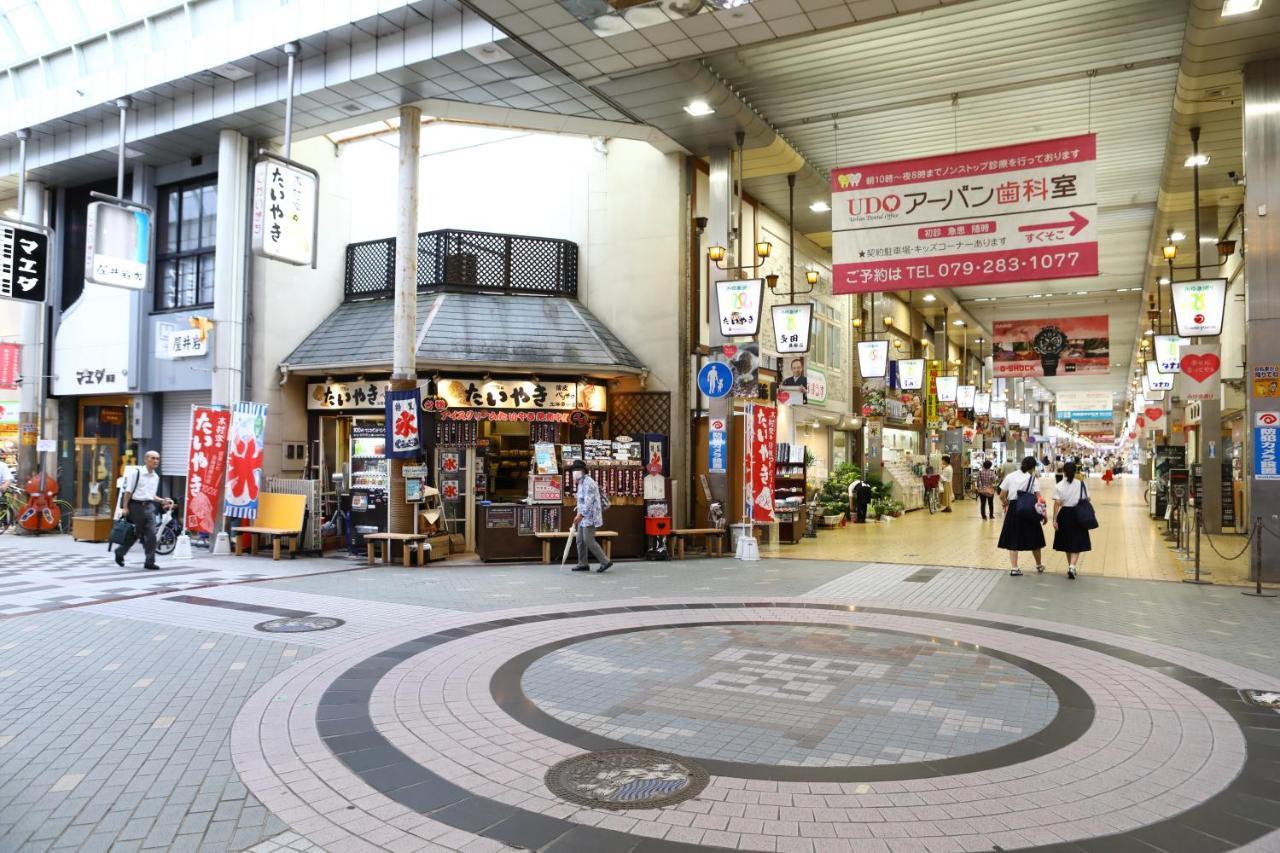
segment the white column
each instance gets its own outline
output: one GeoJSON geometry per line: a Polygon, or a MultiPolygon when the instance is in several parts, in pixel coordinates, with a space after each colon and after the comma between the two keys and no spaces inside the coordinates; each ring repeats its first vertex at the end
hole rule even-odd
{"type": "Polygon", "coordinates": [[[250,141],[236,130],[225,129],[219,132],[217,196],[216,254],[213,319],[214,372],[212,379],[212,403],[228,406],[243,399],[246,387],[244,356],[247,305],[246,260],[248,250],[246,235],[248,218],[250,141]]]}
{"type": "Polygon", "coordinates": [[[395,288],[393,362],[392,380],[412,380],[416,378],[417,243],[420,159],[421,110],[415,107],[402,107],[400,111],[398,176],[396,193],[397,219],[395,266],[395,288]]]}

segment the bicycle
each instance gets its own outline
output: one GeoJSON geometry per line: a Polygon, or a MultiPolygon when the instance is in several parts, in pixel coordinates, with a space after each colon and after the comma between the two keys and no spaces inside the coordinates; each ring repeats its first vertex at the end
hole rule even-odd
{"type": "Polygon", "coordinates": [[[15,486],[9,486],[0,495],[0,535],[8,531],[12,526],[16,525],[22,506],[25,502],[25,494],[15,486]]]}
{"type": "Polygon", "coordinates": [[[925,504],[930,514],[936,514],[940,509],[939,491],[935,488],[925,490],[925,504]]]}
{"type": "Polygon", "coordinates": [[[163,555],[168,555],[174,551],[179,537],[183,531],[183,523],[181,515],[176,513],[176,505],[172,505],[168,509],[158,513],[156,522],[157,530],[157,544],[156,553],[163,555]]]}

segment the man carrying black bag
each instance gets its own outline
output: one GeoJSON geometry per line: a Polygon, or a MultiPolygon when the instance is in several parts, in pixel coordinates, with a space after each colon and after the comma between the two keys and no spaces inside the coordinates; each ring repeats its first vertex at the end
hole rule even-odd
{"type": "Polygon", "coordinates": [[[159,498],[160,477],[158,471],[160,457],[157,451],[148,451],[144,458],[145,468],[136,470],[131,478],[127,478],[120,506],[116,511],[116,518],[126,516],[135,529],[135,535],[117,547],[114,561],[120,566],[124,566],[124,557],[137,539],[141,539],[145,554],[144,570],[159,570],[155,557],[157,543],[156,516],[158,503],[165,511],[174,504],[172,500],[159,498]]]}

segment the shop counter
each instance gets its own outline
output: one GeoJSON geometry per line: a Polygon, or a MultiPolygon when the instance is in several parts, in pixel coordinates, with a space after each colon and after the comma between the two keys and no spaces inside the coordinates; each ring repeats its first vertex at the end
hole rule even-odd
{"type": "MultiPolygon", "coordinates": [[[[537,562],[541,561],[542,543],[535,534],[540,531],[567,531],[572,525],[575,509],[571,506],[508,504],[495,504],[477,507],[479,519],[475,538],[477,555],[483,562],[504,561],[518,561],[537,562]]],[[[614,504],[605,511],[603,529],[618,533],[612,544],[613,558],[642,557],[646,549],[643,506],[614,504]]]]}

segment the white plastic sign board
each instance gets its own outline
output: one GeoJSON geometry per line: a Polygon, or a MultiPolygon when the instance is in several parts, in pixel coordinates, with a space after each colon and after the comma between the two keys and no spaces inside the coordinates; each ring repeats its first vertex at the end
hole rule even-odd
{"type": "Polygon", "coordinates": [[[84,276],[86,282],[139,291],[145,289],[148,283],[152,232],[151,216],[149,210],[106,201],[94,201],[89,204],[87,213],[84,276]]]}
{"type": "Polygon", "coordinates": [[[925,359],[907,359],[897,361],[898,367],[899,382],[901,390],[922,390],[925,372],[925,359]]]}
{"type": "Polygon", "coordinates": [[[1203,344],[1185,346],[1181,348],[1180,372],[1177,378],[1179,396],[1188,401],[1204,401],[1218,399],[1220,392],[1221,370],[1221,359],[1218,344],[1203,344]]]}
{"type": "Polygon", "coordinates": [[[973,409],[976,396],[976,386],[970,385],[962,385],[957,387],[956,392],[956,400],[957,406],[961,409],[973,409]]]}
{"type": "Polygon", "coordinates": [[[775,305],[771,308],[776,351],[780,354],[808,353],[813,309],[813,303],[775,305]]]}
{"type": "Polygon", "coordinates": [[[252,221],[252,250],[259,256],[296,265],[313,265],[315,258],[315,243],[318,209],[318,177],[314,172],[274,157],[266,157],[255,163],[252,221]]]}
{"type": "Polygon", "coordinates": [[[1113,394],[1109,391],[1061,391],[1056,394],[1056,411],[1058,419],[1080,421],[1103,421],[1112,419],[1113,409],[1113,394]]]}
{"type": "Polygon", "coordinates": [[[992,404],[991,393],[981,392],[975,394],[973,407],[975,415],[981,416],[990,414],[992,404]]]}
{"type": "Polygon", "coordinates": [[[1180,358],[1180,347],[1192,343],[1189,339],[1174,335],[1159,335],[1154,337],[1154,362],[1159,372],[1165,374],[1175,374],[1179,372],[1180,358]]]}
{"type": "Polygon", "coordinates": [[[938,376],[935,381],[937,397],[938,401],[944,403],[955,403],[957,398],[958,378],[953,376],[938,376]]]}
{"type": "Polygon", "coordinates": [[[1153,391],[1166,391],[1173,389],[1174,375],[1165,373],[1159,371],[1157,363],[1153,360],[1146,363],[1146,388],[1153,391]]]}
{"type": "Polygon", "coordinates": [[[859,341],[857,347],[860,375],[862,379],[885,378],[888,367],[888,350],[889,342],[885,341],[859,341]]]}
{"type": "Polygon", "coordinates": [[[1002,400],[998,400],[990,402],[990,415],[993,420],[1006,420],[1008,416],[1007,402],[1002,400]]]}
{"type": "Polygon", "coordinates": [[[1221,335],[1225,305],[1226,279],[1209,279],[1203,280],[1176,282],[1171,283],[1172,300],[1177,332],[1181,337],[1212,337],[1221,335]]]}
{"type": "Polygon", "coordinates": [[[726,337],[752,337],[758,334],[763,295],[763,279],[748,279],[746,280],[724,280],[716,283],[717,304],[719,311],[721,334],[726,337]]]}

